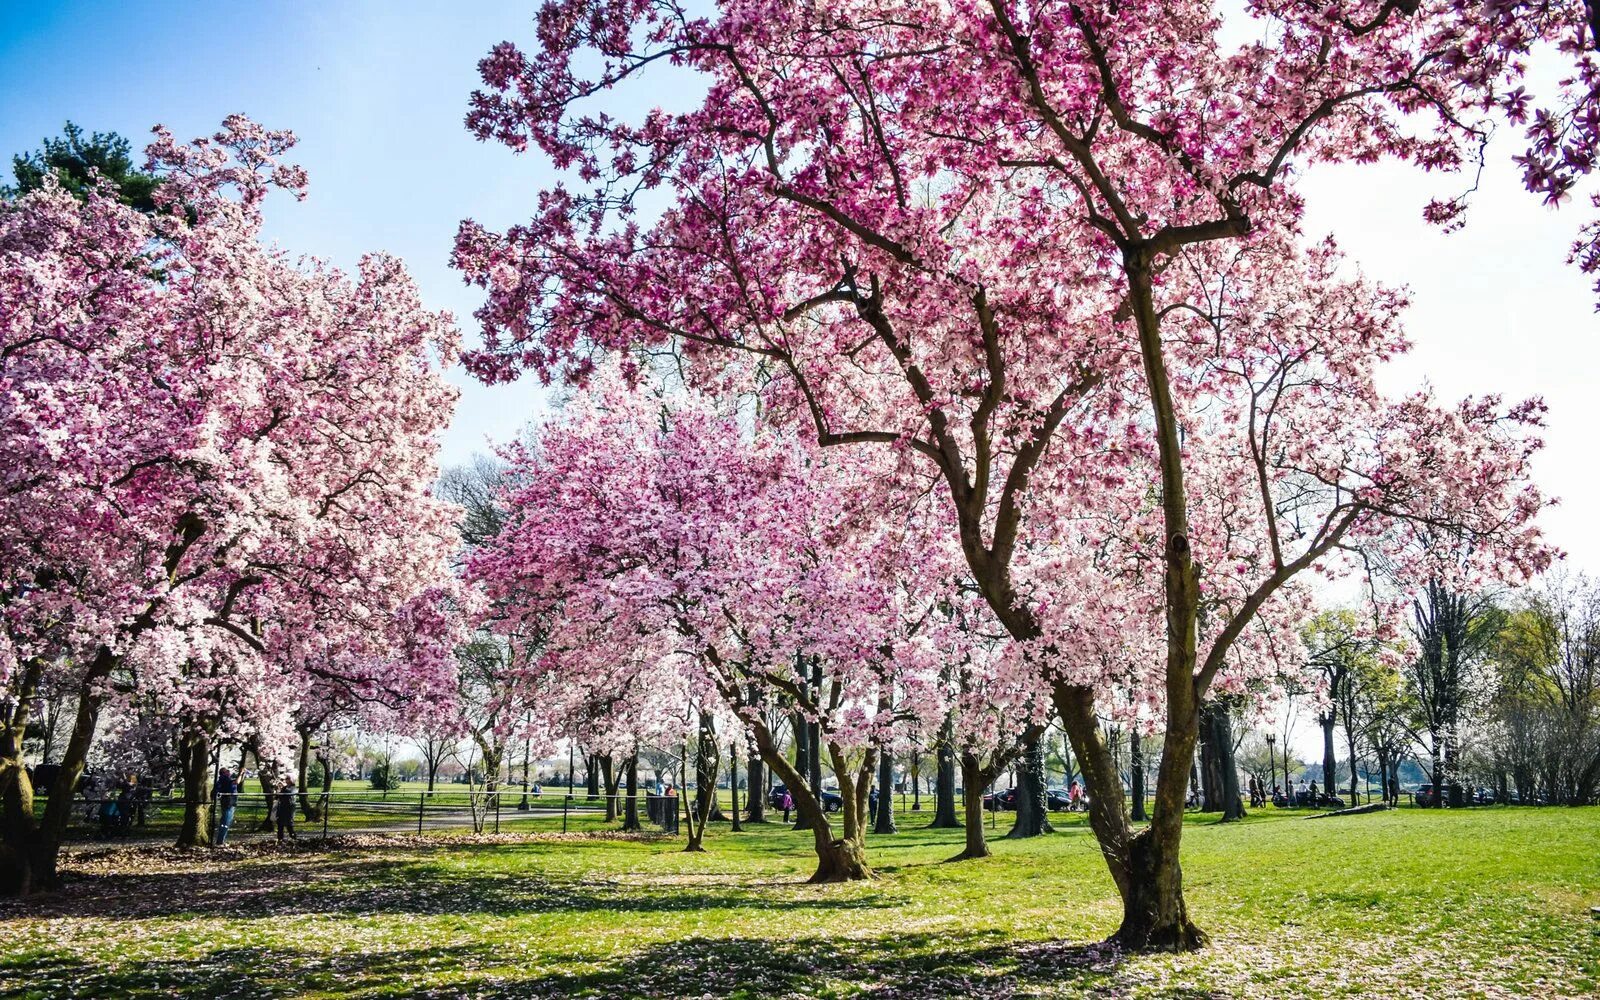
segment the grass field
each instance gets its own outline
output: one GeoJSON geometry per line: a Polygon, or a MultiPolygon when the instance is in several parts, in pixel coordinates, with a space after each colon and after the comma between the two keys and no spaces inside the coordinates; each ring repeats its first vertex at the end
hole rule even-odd
{"type": "Polygon", "coordinates": [[[1125,956],[1095,944],[1116,927],[1115,894],[1092,840],[1075,816],[1046,839],[996,843],[992,859],[948,864],[961,832],[916,830],[927,814],[907,815],[901,834],[870,838],[877,881],[841,886],[810,887],[807,836],[771,826],[738,836],[714,828],[708,854],[683,855],[676,840],[552,836],[355,838],[332,849],[256,846],[190,856],[156,846],[79,851],[71,857],[69,889],[54,896],[0,905],[0,997],[32,997],[743,996],[1108,996],[1189,998],[1235,996],[1583,997],[1600,993],[1600,924],[1588,911],[1600,903],[1600,809],[1401,811],[1309,821],[1266,811],[1229,827],[1198,819],[1185,836],[1185,870],[1191,911],[1214,940],[1204,952],[1182,956],[1125,956]]]}

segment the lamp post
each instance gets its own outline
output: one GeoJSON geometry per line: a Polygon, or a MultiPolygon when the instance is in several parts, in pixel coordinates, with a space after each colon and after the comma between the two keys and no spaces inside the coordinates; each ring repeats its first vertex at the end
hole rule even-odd
{"type": "Polygon", "coordinates": [[[1269,760],[1270,782],[1273,788],[1276,788],[1276,766],[1275,749],[1276,736],[1269,734],[1264,737],[1269,749],[1269,760]]]}

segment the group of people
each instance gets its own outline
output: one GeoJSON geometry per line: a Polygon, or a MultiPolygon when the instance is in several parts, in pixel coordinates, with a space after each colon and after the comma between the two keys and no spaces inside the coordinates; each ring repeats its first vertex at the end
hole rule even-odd
{"type": "MultiPolygon", "coordinates": [[[[228,768],[221,768],[215,783],[213,795],[217,811],[216,846],[222,846],[226,844],[235,817],[241,780],[228,768]]],[[[278,842],[297,840],[294,824],[297,790],[295,780],[288,776],[270,797],[270,821],[275,829],[278,842]]]]}
{"type": "Polygon", "coordinates": [[[126,835],[135,824],[142,824],[146,805],[149,799],[149,785],[140,782],[138,774],[130,773],[106,791],[103,797],[98,800],[94,810],[102,832],[105,836],[126,835]]]}

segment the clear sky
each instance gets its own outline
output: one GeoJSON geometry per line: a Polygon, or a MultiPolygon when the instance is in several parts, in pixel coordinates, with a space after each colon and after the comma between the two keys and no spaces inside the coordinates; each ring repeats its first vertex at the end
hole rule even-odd
{"type": "MultiPolygon", "coordinates": [[[[148,126],[160,121],[183,138],[212,131],[227,113],[242,112],[269,126],[293,128],[302,139],[296,157],[311,173],[310,199],[273,205],[269,233],[286,247],[350,265],[363,250],[383,249],[405,258],[430,304],[453,311],[470,338],[475,297],[446,266],[453,231],[464,216],[501,226],[529,215],[536,190],[553,176],[541,160],[473,141],[461,124],[477,61],[496,41],[530,41],[535,0],[510,3],[341,2],[336,4],[28,3],[0,0],[0,155],[32,149],[70,118],[91,130],[117,130],[141,146],[148,126]]],[[[1582,206],[1553,214],[1519,188],[1510,160],[1516,137],[1497,140],[1467,231],[1446,236],[1420,223],[1420,207],[1439,190],[1453,194],[1459,179],[1422,177],[1407,169],[1383,166],[1328,170],[1308,178],[1309,234],[1334,232],[1370,275],[1414,290],[1409,326],[1417,350],[1386,374],[1389,387],[1399,391],[1427,379],[1447,398],[1467,393],[1542,394],[1550,404],[1549,446],[1536,467],[1540,483],[1565,501],[1544,520],[1551,539],[1571,553],[1572,568],[1600,570],[1600,528],[1589,514],[1597,481],[1591,439],[1600,416],[1594,300],[1588,280],[1564,264],[1566,248],[1586,215],[1582,206]]],[[[464,396],[445,446],[447,464],[515,434],[543,402],[533,382],[489,389],[458,375],[464,396]]],[[[658,91],[649,98],[671,103],[674,95],[658,91]]]]}

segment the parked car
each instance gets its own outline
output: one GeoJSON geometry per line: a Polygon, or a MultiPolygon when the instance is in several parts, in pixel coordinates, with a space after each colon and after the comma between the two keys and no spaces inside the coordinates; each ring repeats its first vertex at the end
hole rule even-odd
{"type": "Polygon", "coordinates": [[[1050,788],[1047,792],[1047,806],[1050,811],[1068,811],[1071,806],[1070,795],[1068,789],[1050,788]]]}
{"type": "MultiPolygon", "coordinates": [[[[836,812],[842,810],[843,800],[837,793],[824,789],[821,793],[821,800],[825,812],[836,812]]],[[[769,808],[781,810],[783,797],[787,790],[785,784],[775,784],[772,789],[768,801],[769,808]]]]}
{"type": "MultiPolygon", "coordinates": [[[[1451,793],[1440,790],[1436,790],[1436,786],[1432,783],[1424,783],[1419,785],[1414,795],[1415,805],[1426,807],[1432,807],[1440,804],[1440,794],[1447,796],[1451,793]]],[[[1457,794],[1461,791],[1459,785],[1453,785],[1449,788],[1457,794]]]]}
{"type": "Polygon", "coordinates": [[[1016,802],[1019,789],[1013,787],[1003,792],[986,794],[983,799],[983,808],[990,811],[1001,809],[1009,811],[1015,811],[1017,807],[1016,802]]]}

